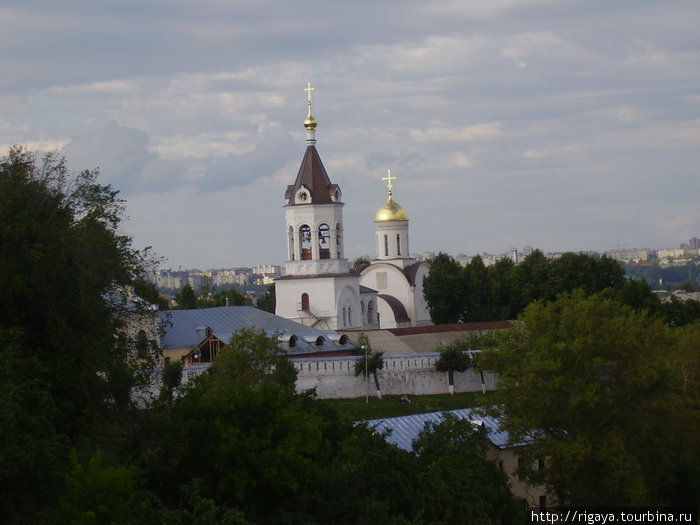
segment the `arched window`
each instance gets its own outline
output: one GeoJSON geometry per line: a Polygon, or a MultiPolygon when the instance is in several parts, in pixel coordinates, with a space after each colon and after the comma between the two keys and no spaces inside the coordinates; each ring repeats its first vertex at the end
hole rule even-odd
{"type": "Polygon", "coordinates": [[[309,297],[308,293],[303,293],[301,296],[301,310],[305,311],[309,311],[309,297]]]}
{"type": "Polygon", "coordinates": [[[367,320],[368,324],[372,324],[374,321],[374,302],[370,300],[368,304],[367,313],[367,320]]]}
{"type": "Polygon", "coordinates": [[[320,259],[330,259],[330,229],[328,225],[324,223],[319,226],[318,236],[319,238],[319,255],[320,259]]]}
{"type": "Polygon", "coordinates": [[[388,238],[388,237],[385,233],[384,238],[384,255],[387,256],[389,255],[388,238]]]}
{"type": "Polygon", "coordinates": [[[295,260],[294,239],[294,231],[293,226],[289,226],[288,236],[289,256],[289,260],[293,261],[295,260]]]}
{"type": "Polygon", "coordinates": [[[304,224],[299,229],[300,236],[301,256],[301,260],[312,260],[312,250],[311,229],[308,225],[304,224]]]}
{"type": "Polygon", "coordinates": [[[396,234],[397,251],[397,255],[401,255],[400,236],[400,234],[396,234]]]}
{"type": "Polygon", "coordinates": [[[296,335],[292,335],[289,340],[289,348],[295,348],[296,346],[297,341],[297,337],[296,335]]]}

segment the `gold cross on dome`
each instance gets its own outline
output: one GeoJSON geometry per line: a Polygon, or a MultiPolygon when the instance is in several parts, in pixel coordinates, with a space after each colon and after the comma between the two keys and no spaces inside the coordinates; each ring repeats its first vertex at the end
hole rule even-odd
{"type": "Polygon", "coordinates": [[[307,87],[303,90],[308,93],[307,94],[308,105],[311,106],[312,100],[312,92],[316,89],[312,87],[311,86],[311,82],[307,82],[307,87]]]}
{"type": "Polygon", "coordinates": [[[397,180],[397,178],[391,176],[391,171],[392,170],[388,169],[388,175],[386,176],[381,179],[387,181],[387,188],[389,193],[391,195],[393,186],[392,181],[397,180]]]}

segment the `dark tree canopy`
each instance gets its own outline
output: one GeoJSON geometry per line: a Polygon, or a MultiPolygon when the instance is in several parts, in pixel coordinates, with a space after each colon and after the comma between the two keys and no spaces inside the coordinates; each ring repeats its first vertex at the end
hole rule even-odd
{"type": "Polygon", "coordinates": [[[259,298],[257,304],[257,308],[274,314],[276,307],[276,300],[275,285],[271,284],[268,288],[266,292],[259,298]]]}
{"type": "Polygon", "coordinates": [[[175,296],[175,301],[177,309],[193,309],[197,307],[197,297],[193,288],[190,283],[186,283],[175,296]]]}
{"type": "Polygon", "coordinates": [[[540,250],[535,250],[517,265],[506,258],[499,259],[494,265],[486,267],[479,255],[475,256],[464,267],[442,252],[430,262],[430,274],[424,278],[424,296],[427,302],[432,321],[437,324],[505,320],[515,319],[531,302],[539,300],[552,301],[562,294],[581,289],[587,296],[604,291],[635,308],[644,309],[655,315],[664,315],[671,324],[687,323],[699,318],[692,304],[679,308],[672,304],[665,309],[645,281],[625,280],[623,265],[605,255],[599,258],[581,253],[566,253],[557,258],[548,258],[540,250]]]}
{"type": "Polygon", "coordinates": [[[430,274],[424,278],[424,295],[429,307],[432,321],[436,324],[447,324],[463,321],[462,289],[461,282],[462,266],[448,255],[441,252],[434,259],[430,260],[430,274]]]}
{"type": "Polygon", "coordinates": [[[0,388],[6,410],[0,411],[0,441],[4,449],[0,457],[0,504],[11,521],[13,513],[30,522],[43,520],[42,515],[61,491],[70,462],[68,452],[88,435],[105,436],[105,427],[118,422],[132,407],[129,393],[135,379],[132,368],[137,359],[144,362],[156,356],[135,355],[136,339],[125,338],[116,346],[117,337],[126,316],[142,316],[148,314],[128,292],[144,269],[144,256],[131,248],[131,239],[118,233],[123,204],[113,188],[97,184],[97,171],[85,171],[74,177],[69,171],[63,159],[52,153],[39,160],[31,153],[17,147],[0,159],[0,334],[3,377],[0,388]]]}
{"type": "Polygon", "coordinates": [[[700,421],[697,386],[697,349],[700,344],[700,325],[678,329],[671,328],[660,318],[635,310],[604,294],[587,296],[580,290],[548,303],[541,300],[530,305],[517,325],[503,334],[499,348],[481,353],[478,367],[499,373],[497,396],[504,426],[514,441],[527,440],[531,444],[519,450],[523,458],[521,473],[533,482],[546,484],[562,504],[585,505],[687,505],[696,500],[700,473],[700,461],[696,441],[700,421]],[[545,469],[537,469],[538,459],[546,458],[545,469]],[[694,354],[688,351],[692,344],[696,344],[694,354]]]}
{"type": "Polygon", "coordinates": [[[454,372],[463,372],[472,367],[472,361],[464,345],[464,341],[458,339],[452,343],[438,348],[440,356],[435,364],[437,371],[444,372],[448,372],[449,393],[454,396],[454,372]]]}

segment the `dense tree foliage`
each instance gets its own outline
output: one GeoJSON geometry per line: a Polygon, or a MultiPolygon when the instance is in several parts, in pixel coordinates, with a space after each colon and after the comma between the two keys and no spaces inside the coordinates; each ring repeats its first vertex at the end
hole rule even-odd
{"type": "Polygon", "coordinates": [[[484,426],[476,426],[469,421],[447,413],[440,424],[427,424],[425,429],[414,442],[413,449],[419,463],[421,486],[433,488],[431,492],[424,495],[424,514],[426,523],[500,523],[513,525],[526,522],[522,506],[512,496],[508,488],[506,474],[495,463],[486,459],[489,445],[484,426]]]}
{"type": "Polygon", "coordinates": [[[424,295],[429,307],[432,322],[436,324],[446,324],[464,321],[464,314],[463,299],[465,291],[462,285],[462,266],[450,256],[441,252],[434,259],[430,260],[430,274],[424,278],[424,295]]]}
{"type": "Polygon", "coordinates": [[[195,291],[190,283],[186,283],[179,291],[175,296],[175,301],[177,309],[193,309],[197,307],[197,297],[195,291]]]}
{"type": "Polygon", "coordinates": [[[270,284],[266,292],[258,299],[256,307],[260,309],[271,313],[275,313],[276,305],[276,301],[275,284],[270,284]]]}
{"type": "Polygon", "coordinates": [[[497,395],[504,427],[515,441],[528,440],[530,445],[521,449],[523,459],[521,473],[533,482],[546,484],[562,504],[595,505],[694,505],[700,493],[700,456],[696,442],[700,424],[700,406],[698,402],[698,349],[700,345],[700,323],[672,329],[660,318],[627,306],[606,294],[586,295],[580,290],[551,302],[537,301],[527,308],[520,322],[502,336],[499,348],[481,353],[478,366],[499,373],[497,395]],[[538,459],[544,459],[544,468],[538,468],[538,459]]]}
{"type": "Polygon", "coordinates": [[[247,306],[252,304],[251,299],[239,291],[235,288],[230,288],[216,292],[205,291],[199,295],[196,294],[191,284],[186,283],[175,296],[176,309],[187,309],[208,308],[224,306],[247,306]]]}
{"type": "Polygon", "coordinates": [[[428,305],[432,321],[437,324],[515,319],[531,302],[539,300],[553,301],[561,294],[581,289],[587,296],[603,291],[636,309],[646,310],[655,315],[664,316],[669,324],[676,325],[686,324],[700,318],[700,306],[694,301],[662,303],[645,280],[625,279],[623,265],[606,256],[598,258],[586,254],[566,253],[557,258],[548,258],[540,250],[536,250],[517,265],[505,257],[487,268],[480,256],[476,256],[464,267],[443,252],[430,261],[430,273],[424,280],[424,295],[428,305]]]}
{"type": "Polygon", "coordinates": [[[51,153],[41,160],[21,148],[13,148],[0,161],[0,367],[3,409],[0,413],[0,505],[7,520],[50,522],[47,516],[65,491],[73,469],[71,451],[80,448],[89,456],[91,449],[117,437],[111,431],[128,418],[132,407],[129,393],[136,380],[132,367],[136,362],[147,363],[155,356],[134,353],[138,342],[124,333],[119,345],[115,344],[126,317],[147,315],[148,311],[127,292],[144,269],[144,256],[131,248],[131,240],[118,232],[123,205],[114,189],[98,184],[95,170],[72,176],[62,159],[51,153]]]}

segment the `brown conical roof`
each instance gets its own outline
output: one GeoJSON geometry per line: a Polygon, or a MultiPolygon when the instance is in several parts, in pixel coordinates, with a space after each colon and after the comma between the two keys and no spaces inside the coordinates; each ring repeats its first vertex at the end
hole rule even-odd
{"type": "Polygon", "coordinates": [[[314,204],[321,204],[337,202],[334,196],[339,186],[331,183],[320,157],[314,145],[308,145],[294,184],[287,187],[284,198],[288,199],[288,205],[303,204],[295,202],[296,193],[303,185],[307,188],[311,194],[311,202],[314,204]]]}

